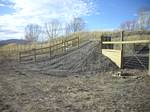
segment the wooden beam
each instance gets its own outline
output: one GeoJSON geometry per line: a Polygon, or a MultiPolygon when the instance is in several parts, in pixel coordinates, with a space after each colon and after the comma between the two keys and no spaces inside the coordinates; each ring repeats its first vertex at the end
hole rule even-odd
{"type": "Polygon", "coordinates": [[[150,44],[150,40],[137,40],[135,41],[114,41],[108,42],[104,41],[103,44],[150,44]]]}

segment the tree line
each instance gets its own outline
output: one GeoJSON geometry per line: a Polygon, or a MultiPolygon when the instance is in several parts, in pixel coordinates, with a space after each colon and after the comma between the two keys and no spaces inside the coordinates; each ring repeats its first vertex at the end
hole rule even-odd
{"type": "Polygon", "coordinates": [[[43,39],[48,40],[50,40],[56,37],[60,36],[60,34],[67,35],[68,35],[75,32],[83,31],[85,28],[85,21],[81,18],[74,18],[73,20],[68,23],[67,22],[64,26],[58,19],[54,19],[50,21],[45,23],[43,26],[43,27],[37,24],[28,24],[25,28],[25,39],[31,42],[35,42],[39,40],[40,35],[42,34],[46,35],[44,36],[45,38],[43,39]]]}

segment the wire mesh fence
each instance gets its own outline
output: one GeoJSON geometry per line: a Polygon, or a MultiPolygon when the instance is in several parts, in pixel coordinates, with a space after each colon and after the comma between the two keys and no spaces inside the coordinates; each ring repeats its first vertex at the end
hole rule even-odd
{"type": "Polygon", "coordinates": [[[137,45],[133,48],[135,49],[132,49],[132,53],[128,53],[127,51],[131,51],[131,49],[128,47],[124,53],[124,68],[140,69],[143,69],[148,70],[149,62],[149,46],[147,45],[141,45],[139,48],[138,45],[137,45]]]}

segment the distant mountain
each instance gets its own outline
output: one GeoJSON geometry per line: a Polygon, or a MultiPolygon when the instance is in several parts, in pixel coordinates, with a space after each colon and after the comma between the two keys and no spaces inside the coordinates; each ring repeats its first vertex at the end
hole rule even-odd
{"type": "Polygon", "coordinates": [[[10,44],[26,44],[30,42],[22,39],[7,39],[9,40],[4,40],[0,41],[0,46],[2,46],[10,44]]]}

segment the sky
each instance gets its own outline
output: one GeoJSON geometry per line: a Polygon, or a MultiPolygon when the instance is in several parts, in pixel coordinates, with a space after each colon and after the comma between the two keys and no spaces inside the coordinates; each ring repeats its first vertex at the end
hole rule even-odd
{"type": "Polygon", "coordinates": [[[53,19],[58,19],[63,23],[68,23],[75,17],[79,17],[83,18],[86,22],[86,29],[90,31],[107,30],[112,30],[117,29],[122,22],[129,20],[133,20],[137,18],[137,12],[140,8],[145,7],[149,8],[150,6],[150,0],[0,0],[0,40],[4,40],[14,38],[19,39],[23,39],[24,37],[24,30],[25,26],[32,23],[33,24],[37,24],[42,25],[47,22],[53,19]]]}

